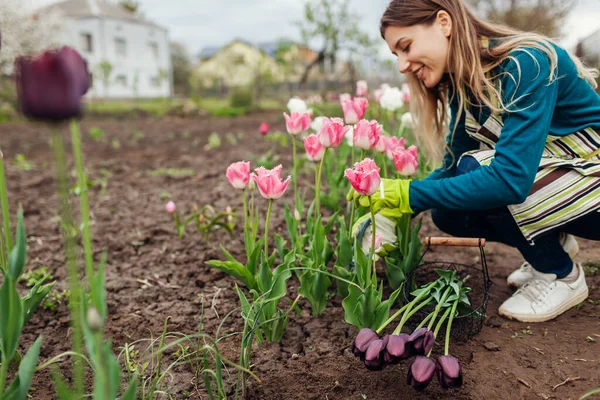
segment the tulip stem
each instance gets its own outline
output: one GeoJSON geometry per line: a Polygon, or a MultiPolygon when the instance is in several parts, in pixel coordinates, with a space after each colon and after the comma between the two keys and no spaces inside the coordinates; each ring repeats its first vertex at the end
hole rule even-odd
{"type": "Polygon", "coordinates": [[[0,371],[0,399],[4,397],[4,387],[8,370],[9,362],[10,360],[7,359],[7,357],[2,357],[0,371]]]}
{"type": "MultiPolygon", "coordinates": [[[[69,305],[73,330],[73,351],[77,354],[82,354],[82,337],[80,311],[79,305],[80,299],[80,287],[78,266],[76,260],[75,242],[73,232],[74,228],[72,212],[69,202],[68,181],[68,177],[63,138],[61,132],[54,128],[52,142],[54,152],[57,180],[58,191],[61,208],[61,222],[65,244],[66,261],[70,291],[69,305]]],[[[83,366],[80,359],[73,360],[73,369],[74,385],[76,393],[76,398],[80,398],[83,390],[83,366]]]]}
{"type": "Polygon", "coordinates": [[[434,313],[434,318],[430,320],[427,330],[431,330],[432,327],[439,312],[443,306],[452,289],[453,288],[449,286],[444,293],[433,313],[434,313]]]}
{"type": "Polygon", "coordinates": [[[423,290],[409,303],[409,307],[403,316],[400,323],[394,332],[400,333],[405,321],[415,313],[408,315],[411,310],[415,304],[419,303],[422,299],[430,293],[432,286],[438,281],[434,281],[421,288],[423,290]]]}
{"type": "Polygon", "coordinates": [[[246,234],[248,227],[248,213],[247,198],[246,191],[245,187],[242,191],[243,204],[244,218],[244,234],[246,234]]]}
{"type": "Polygon", "coordinates": [[[6,253],[4,254],[4,249],[1,250],[3,255],[2,260],[2,266],[7,262],[7,258],[10,253],[12,249],[12,236],[10,224],[10,215],[8,205],[8,199],[3,155],[0,153],[1,160],[0,161],[0,201],[2,209],[2,215],[4,227],[4,235],[6,247],[6,253]]]}
{"type": "Polygon", "coordinates": [[[432,300],[433,299],[429,298],[424,301],[417,306],[414,310],[410,310],[406,312],[397,328],[394,331],[393,335],[398,335],[401,331],[405,322],[409,319],[422,308],[429,304],[432,300]]]}
{"type": "Polygon", "coordinates": [[[274,199],[269,199],[269,202],[267,214],[265,225],[265,235],[264,233],[265,243],[264,245],[265,257],[267,261],[269,257],[268,248],[269,237],[268,236],[268,228],[270,219],[273,200],[274,199]]]}
{"type": "Polygon", "coordinates": [[[320,215],[321,215],[320,210],[320,196],[321,176],[323,167],[328,148],[326,148],[322,158],[320,162],[316,177],[315,198],[315,222],[320,215]]]}
{"type": "Polygon", "coordinates": [[[399,310],[395,313],[376,330],[376,333],[379,334],[392,322],[401,314],[407,309],[410,303],[405,305],[399,310]]]}
{"type": "Polygon", "coordinates": [[[384,152],[380,154],[381,158],[381,162],[383,166],[383,178],[387,178],[387,157],[384,150],[384,152]]]}
{"type": "MultiPolygon", "coordinates": [[[[450,314],[451,308],[447,308],[443,315],[441,316],[436,325],[434,332],[434,338],[436,338],[441,327],[448,316],[450,314]]],[[[427,356],[429,357],[431,354],[431,349],[427,356]]]]}
{"type": "Polygon", "coordinates": [[[372,228],[371,241],[370,254],[372,265],[372,274],[373,278],[372,283],[374,280],[376,285],[376,264],[375,253],[376,231],[376,225],[375,214],[373,208],[372,200],[372,196],[368,196],[369,201],[369,205],[371,216],[371,222],[372,228]]]}
{"type": "Polygon", "coordinates": [[[433,313],[431,313],[426,316],[416,328],[417,329],[418,329],[422,328],[425,324],[429,322],[429,320],[433,317],[433,313]]]}
{"type": "Polygon", "coordinates": [[[84,170],[79,129],[76,121],[73,120],[70,125],[73,150],[75,160],[78,179],[78,183],[80,204],[80,211],[82,222],[82,232],[84,251],[86,273],[88,281],[93,297],[93,305],[103,314],[102,305],[95,300],[99,300],[93,286],[93,253],[91,239],[89,211],[88,197],[87,193],[88,185],[87,178],[84,170]]]}
{"type": "Polygon", "coordinates": [[[361,161],[365,159],[366,152],[363,148],[361,151],[361,161]]]}
{"type": "Polygon", "coordinates": [[[299,205],[300,201],[299,201],[297,176],[297,149],[296,136],[292,134],[293,159],[293,170],[292,172],[294,184],[294,189],[295,209],[299,211],[301,211],[298,209],[299,205]]]}
{"type": "Polygon", "coordinates": [[[459,297],[458,299],[456,299],[452,307],[451,313],[450,313],[448,321],[446,330],[445,343],[445,348],[444,355],[448,355],[449,353],[449,346],[451,329],[452,323],[456,313],[456,309],[459,301],[459,297]]]}

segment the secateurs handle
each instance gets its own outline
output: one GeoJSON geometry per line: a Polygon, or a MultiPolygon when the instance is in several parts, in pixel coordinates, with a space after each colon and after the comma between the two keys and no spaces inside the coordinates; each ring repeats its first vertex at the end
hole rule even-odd
{"type": "Polygon", "coordinates": [[[469,238],[447,237],[425,237],[423,243],[426,246],[453,246],[476,247],[486,247],[486,238],[469,238]]]}

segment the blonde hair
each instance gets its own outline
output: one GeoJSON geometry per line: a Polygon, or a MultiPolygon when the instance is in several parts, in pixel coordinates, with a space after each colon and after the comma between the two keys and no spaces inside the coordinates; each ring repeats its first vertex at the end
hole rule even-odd
{"type": "MultiPolygon", "coordinates": [[[[385,39],[385,30],[390,26],[411,26],[421,24],[431,25],[435,22],[438,12],[444,10],[449,14],[452,20],[452,32],[449,38],[448,67],[453,73],[435,87],[428,88],[412,74],[408,74],[407,79],[411,92],[410,111],[416,121],[415,132],[419,144],[424,146],[431,162],[438,163],[444,153],[448,114],[448,87],[453,87],[453,96],[457,96],[460,107],[454,120],[458,121],[462,116],[464,104],[472,104],[467,97],[467,91],[473,94],[476,106],[486,105],[493,113],[516,111],[510,109],[519,99],[512,98],[505,104],[501,94],[502,88],[496,85],[501,74],[493,76],[489,73],[507,59],[515,60],[520,71],[519,63],[511,53],[516,50],[528,52],[524,47],[536,49],[544,53],[550,59],[550,70],[549,83],[556,79],[558,57],[550,39],[538,34],[524,32],[504,26],[493,24],[480,20],[470,12],[463,0],[392,0],[381,18],[380,33],[385,39]],[[487,46],[487,38],[502,39],[492,49],[487,46]]],[[[585,79],[596,89],[598,70],[586,68],[578,58],[569,53],[581,77],[585,79]]],[[[518,78],[510,77],[518,86],[518,78]]]]}

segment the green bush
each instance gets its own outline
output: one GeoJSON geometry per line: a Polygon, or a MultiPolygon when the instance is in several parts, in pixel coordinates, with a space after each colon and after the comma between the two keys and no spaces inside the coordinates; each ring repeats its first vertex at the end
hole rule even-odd
{"type": "Polygon", "coordinates": [[[248,87],[237,87],[232,90],[230,97],[230,106],[233,108],[252,108],[253,104],[253,95],[252,90],[248,87]]]}

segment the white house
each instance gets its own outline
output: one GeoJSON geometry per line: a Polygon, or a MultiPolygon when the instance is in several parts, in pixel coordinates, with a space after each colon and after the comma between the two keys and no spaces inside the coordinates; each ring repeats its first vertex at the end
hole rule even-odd
{"type": "Polygon", "coordinates": [[[50,6],[43,10],[60,12],[65,18],[65,36],[69,44],[78,50],[87,61],[90,71],[94,74],[93,87],[89,95],[95,97],[124,98],[145,97],[143,98],[167,97],[172,95],[172,74],[168,30],[127,11],[119,5],[107,3],[102,0],[67,0],[50,6]]]}

